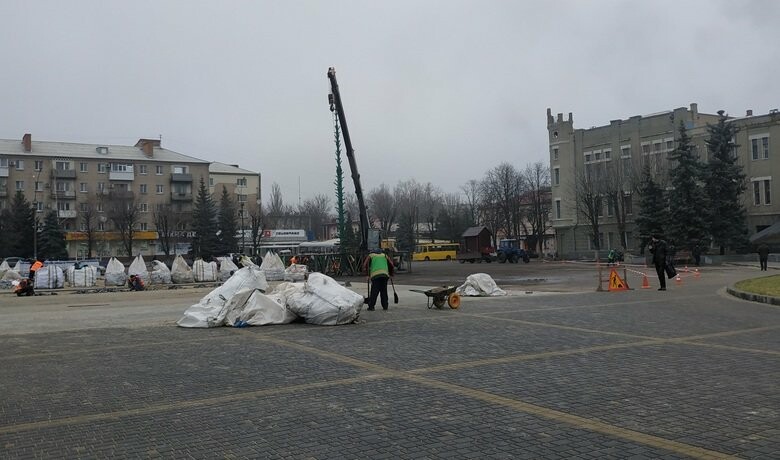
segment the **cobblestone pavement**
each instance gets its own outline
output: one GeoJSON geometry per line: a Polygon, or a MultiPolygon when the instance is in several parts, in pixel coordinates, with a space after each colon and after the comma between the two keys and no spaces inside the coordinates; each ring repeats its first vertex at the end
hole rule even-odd
{"type": "Polygon", "coordinates": [[[23,299],[0,298],[0,324],[14,324],[0,331],[0,458],[263,458],[288,459],[361,458],[584,458],[780,458],[780,307],[734,299],[723,293],[723,286],[758,273],[749,268],[725,268],[670,284],[667,292],[645,289],[610,293],[593,291],[591,281],[562,293],[527,294],[521,289],[504,298],[465,298],[460,310],[426,310],[424,296],[397,285],[402,301],[387,311],[363,312],[358,324],[333,328],[296,324],[256,328],[193,330],[176,328],[174,322],[203,291],[141,293],[23,299]]]}

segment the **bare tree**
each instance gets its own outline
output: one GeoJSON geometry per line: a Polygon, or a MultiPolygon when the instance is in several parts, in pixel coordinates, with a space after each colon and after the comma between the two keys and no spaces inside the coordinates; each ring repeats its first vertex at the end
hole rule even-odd
{"type": "Polygon", "coordinates": [[[397,208],[396,200],[388,186],[383,183],[378,188],[374,189],[368,193],[367,198],[369,206],[369,212],[371,216],[379,222],[383,234],[388,234],[396,220],[397,208]]]}
{"type": "Polygon", "coordinates": [[[253,254],[258,254],[259,252],[260,240],[262,236],[264,218],[262,204],[254,203],[249,206],[248,212],[250,229],[250,243],[253,249],[253,254]]]}
{"type": "Polygon", "coordinates": [[[525,219],[522,220],[523,226],[528,225],[529,228],[525,232],[528,237],[527,241],[529,249],[537,249],[541,254],[546,233],[551,227],[550,217],[551,207],[550,170],[547,164],[539,162],[527,165],[522,174],[528,190],[524,193],[522,203],[525,210],[525,219]]]}
{"type": "Polygon", "coordinates": [[[597,250],[601,249],[600,234],[600,218],[603,213],[603,203],[605,190],[599,174],[590,169],[586,169],[577,173],[574,179],[575,201],[575,207],[577,212],[585,218],[589,225],[593,245],[597,250]]]}
{"type": "Polygon", "coordinates": [[[437,233],[437,218],[442,205],[442,194],[440,190],[429,182],[424,185],[423,190],[422,199],[420,202],[420,214],[421,218],[426,224],[431,242],[435,241],[437,233]]]}
{"type": "Polygon", "coordinates": [[[394,190],[394,196],[400,213],[408,216],[408,220],[412,230],[415,235],[415,240],[419,240],[420,208],[420,203],[423,201],[424,187],[413,179],[406,181],[402,181],[397,184],[394,190]]]}
{"type": "Polygon", "coordinates": [[[166,256],[170,258],[171,252],[175,252],[175,246],[179,240],[179,236],[181,232],[180,217],[180,213],[175,213],[171,204],[160,204],[155,209],[153,215],[153,220],[161,247],[166,256]]]}
{"type": "Polygon", "coordinates": [[[98,196],[89,195],[86,202],[81,203],[81,208],[79,214],[81,222],[81,230],[84,234],[87,240],[87,257],[91,258],[96,247],[96,241],[98,234],[99,217],[98,215],[97,202],[99,198],[98,196]]]}
{"type": "Polygon", "coordinates": [[[140,216],[139,207],[137,201],[133,192],[127,191],[110,192],[108,206],[108,217],[112,222],[115,229],[119,232],[123,246],[127,255],[132,257],[133,253],[133,248],[134,236],[140,216]]]}
{"type": "Polygon", "coordinates": [[[505,162],[487,172],[481,184],[481,192],[484,204],[494,209],[496,226],[494,235],[501,229],[507,237],[517,236],[520,232],[522,217],[520,203],[520,199],[523,188],[523,178],[513,165],[505,162]]]}
{"type": "Polygon", "coordinates": [[[475,224],[479,223],[478,219],[479,213],[478,208],[480,200],[480,185],[478,181],[474,179],[471,179],[461,187],[466,200],[465,206],[466,205],[470,216],[470,220],[475,224]]]}
{"type": "Polygon", "coordinates": [[[316,239],[322,239],[324,235],[324,225],[331,217],[330,212],[331,204],[330,199],[327,195],[319,194],[313,198],[305,200],[300,207],[299,212],[301,215],[307,217],[308,223],[307,228],[314,233],[316,239]]]}

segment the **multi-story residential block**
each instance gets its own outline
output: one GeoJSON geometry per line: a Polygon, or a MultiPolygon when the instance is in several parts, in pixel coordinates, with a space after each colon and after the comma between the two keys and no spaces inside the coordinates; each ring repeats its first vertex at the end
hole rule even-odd
{"type": "Polygon", "coordinates": [[[249,214],[260,211],[261,201],[261,174],[237,166],[213,161],[209,166],[209,190],[215,202],[219,202],[224,187],[236,202],[240,221],[240,230],[242,237],[239,241],[242,253],[250,253],[246,246],[250,246],[251,236],[249,218],[249,214]]]}
{"type": "Polygon", "coordinates": [[[21,191],[37,210],[41,221],[45,212],[56,211],[66,235],[69,255],[73,257],[85,257],[87,248],[85,232],[87,225],[94,225],[96,230],[96,256],[125,255],[120,236],[108,212],[109,204],[116,199],[137,206],[138,213],[136,221],[133,253],[150,255],[159,253],[154,217],[157,212],[173,213],[180,217],[177,221],[181,231],[186,230],[193,203],[193,184],[202,177],[207,181],[209,176],[209,162],[178,153],[162,147],[158,139],[141,139],[133,146],[84,144],[57,142],[33,141],[31,134],[25,134],[22,140],[0,140],[0,209],[7,207],[17,191],[21,191]],[[91,224],[85,221],[85,215],[94,214],[96,220],[91,224]]]}
{"type": "MultiPolygon", "coordinates": [[[[638,253],[640,242],[634,223],[638,210],[638,201],[634,195],[634,179],[644,165],[649,165],[661,183],[668,186],[668,170],[673,167],[667,155],[676,147],[679,134],[679,124],[683,122],[703,162],[709,160],[705,142],[708,137],[707,125],[716,123],[720,115],[699,113],[695,103],[690,106],[644,116],[633,116],[626,120],[613,120],[607,125],[583,129],[575,128],[571,112],[566,119],[560,112],[555,118],[548,108],[547,113],[552,193],[552,216],[559,255],[566,257],[592,254],[595,246],[590,224],[577,209],[577,180],[582,175],[601,171],[606,181],[609,174],[615,175],[623,194],[626,230],[622,236],[618,230],[618,218],[610,203],[604,202],[599,215],[600,232],[597,236],[601,249],[622,248],[638,253]]],[[[735,153],[749,183],[743,199],[748,216],[747,220],[750,234],[758,232],[780,220],[780,206],[772,179],[780,177],[780,113],[774,110],[767,114],[754,116],[751,110],[742,118],[729,118],[739,129],[735,139],[737,146],[735,153]]]]}

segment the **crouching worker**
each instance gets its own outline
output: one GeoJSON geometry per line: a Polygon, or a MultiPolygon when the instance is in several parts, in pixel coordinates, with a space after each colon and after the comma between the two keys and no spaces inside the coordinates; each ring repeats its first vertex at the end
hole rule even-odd
{"type": "Polygon", "coordinates": [[[131,275],[128,281],[128,287],[133,291],[143,291],[145,287],[143,281],[139,276],[135,275],[131,275]]]}
{"type": "Polygon", "coordinates": [[[14,290],[17,296],[34,296],[34,288],[32,280],[28,278],[24,279],[21,279],[15,287],[14,290]]]}

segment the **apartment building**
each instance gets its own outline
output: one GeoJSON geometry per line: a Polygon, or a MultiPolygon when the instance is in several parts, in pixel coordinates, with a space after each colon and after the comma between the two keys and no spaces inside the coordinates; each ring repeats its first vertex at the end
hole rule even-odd
{"type": "MultiPolygon", "coordinates": [[[[640,240],[633,223],[638,211],[638,200],[633,193],[633,179],[645,164],[649,165],[659,182],[668,187],[668,172],[673,166],[667,156],[677,145],[680,121],[683,122],[703,162],[709,160],[705,141],[708,137],[707,124],[716,124],[720,115],[700,113],[696,103],[689,106],[648,115],[612,120],[610,124],[586,129],[575,128],[572,113],[565,118],[561,112],[554,117],[548,108],[547,117],[552,193],[552,219],[559,256],[574,257],[593,253],[595,247],[590,225],[576,209],[577,180],[580,175],[596,171],[617,175],[623,191],[623,201],[626,212],[626,232],[622,236],[618,231],[617,218],[611,205],[605,202],[599,217],[600,231],[598,236],[601,248],[625,248],[633,252],[638,252],[640,240]]],[[[740,129],[735,139],[737,146],[735,153],[749,183],[743,199],[748,216],[747,220],[750,234],[758,232],[780,220],[780,206],[772,179],[780,176],[780,114],[774,109],[769,114],[755,115],[749,109],[744,117],[729,119],[740,129]]]]}
{"type": "Polygon", "coordinates": [[[221,196],[223,186],[227,189],[228,193],[232,195],[239,206],[239,212],[242,207],[247,213],[251,210],[256,208],[261,202],[261,177],[259,173],[241,168],[237,165],[228,164],[217,162],[212,162],[209,166],[209,190],[216,202],[218,202],[221,196]]]}
{"type": "Polygon", "coordinates": [[[141,139],[133,146],[33,141],[31,134],[25,134],[21,140],[0,140],[0,209],[8,207],[15,193],[20,190],[36,209],[41,222],[45,213],[51,210],[56,211],[66,235],[69,256],[85,258],[87,249],[84,214],[94,211],[96,216],[97,235],[95,253],[99,256],[125,255],[120,236],[107,212],[107,206],[111,200],[121,199],[139,206],[133,254],[153,255],[159,252],[154,220],[155,212],[169,212],[178,216],[177,222],[182,232],[186,231],[192,210],[194,185],[202,176],[206,181],[209,176],[209,162],[178,153],[162,147],[159,139],[141,139]]]}

